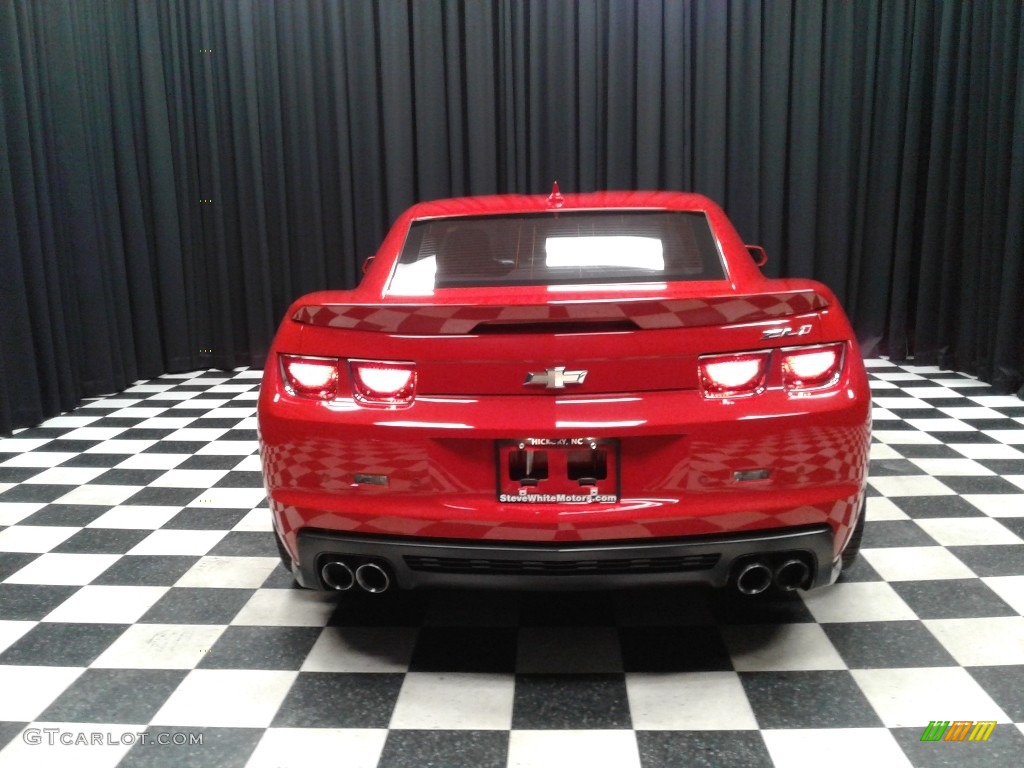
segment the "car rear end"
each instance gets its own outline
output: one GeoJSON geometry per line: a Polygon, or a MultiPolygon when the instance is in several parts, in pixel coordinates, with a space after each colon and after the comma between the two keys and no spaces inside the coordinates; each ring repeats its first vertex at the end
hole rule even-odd
{"type": "Polygon", "coordinates": [[[865,373],[848,324],[832,293],[811,281],[769,281],[761,277],[721,212],[701,197],[666,196],[610,211],[620,218],[606,223],[608,200],[584,198],[566,210],[519,210],[537,202],[492,201],[486,210],[415,209],[396,224],[360,289],[304,296],[288,311],[268,360],[258,409],[265,482],[283,555],[301,585],[330,589],[450,586],[521,588],[573,588],[699,582],[757,592],[774,583],[787,590],[832,582],[863,505],[871,410],[865,373]],[[682,220],[634,216],[635,211],[684,213],[682,220]]]}

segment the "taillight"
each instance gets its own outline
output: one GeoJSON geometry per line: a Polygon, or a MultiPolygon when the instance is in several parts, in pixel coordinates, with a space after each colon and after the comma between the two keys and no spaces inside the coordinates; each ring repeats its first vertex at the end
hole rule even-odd
{"type": "Polygon", "coordinates": [[[281,354],[280,358],[282,370],[286,384],[291,393],[297,396],[321,400],[331,400],[337,397],[339,378],[339,359],[333,358],[317,357],[281,354]]]}
{"type": "Polygon", "coordinates": [[[830,387],[838,381],[842,368],[844,347],[842,343],[783,350],[781,356],[782,379],[784,388],[790,391],[805,391],[830,387]]]}
{"type": "Polygon", "coordinates": [[[349,363],[354,393],[357,400],[365,404],[387,406],[407,405],[415,398],[416,374],[414,363],[358,360],[351,360],[349,363]]]}
{"type": "Polygon", "coordinates": [[[833,387],[838,383],[843,369],[845,343],[833,343],[777,350],[762,350],[750,352],[702,356],[698,361],[700,383],[703,397],[722,399],[754,395],[764,391],[769,384],[774,387],[780,383],[785,391],[798,394],[833,387]],[[778,367],[771,361],[777,353],[778,367]]]}
{"type": "Polygon", "coordinates": [[[709,398],[726,398],[750,396],[756,394],[764,389],[768,365],[771,354],[771,350],[701,357],[698,362],[699,372],[703,395],[709,398]]]}

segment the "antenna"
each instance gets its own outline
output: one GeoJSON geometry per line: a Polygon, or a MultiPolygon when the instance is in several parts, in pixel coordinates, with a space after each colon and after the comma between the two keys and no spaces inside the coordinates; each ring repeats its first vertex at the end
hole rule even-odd
{"type": "Polygon", "coordinates": [[[557,209],[562,207],[564,203],[564,198],[559,189],[559,186],[557,180],[553,184],[552,191],[547,200],[547,207],[557,209]]]}

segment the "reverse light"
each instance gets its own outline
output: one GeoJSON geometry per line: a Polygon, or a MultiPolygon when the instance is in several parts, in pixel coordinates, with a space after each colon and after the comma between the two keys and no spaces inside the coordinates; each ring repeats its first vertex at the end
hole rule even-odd
{"type": "Polygon", "coordinates": [[[764,389],[768,365],[771,354],[771,350],[701,357],[698,362],[699,373],[703,396],[710,398],[722,398],[743,397],[756,394],[764,389]]]}
{"type": "Polygon", "coordinates": [[[339,379],[339,360],[335,358],[292,355],[281,354],[280,358],[282,371],[289,391],[297,396],[320,400],[332,400],[337,396],[339,379]]]}
{"type": "Polygon", "coordinates": [[[402,362],[350,360],[349,364],[354,392],[357,401],[369,405],[392,406],[408,405],[414,399],[416,382],[415,364],[402,362]]]}
{"type": "Polygon", "coordinates": [[[781,361],[783,384],[788,391],[803,391],[819,389],[832,386],[838,381],[842,369],[844,344],[839,343],[826,345],[791,349],[781,351],[781,361]]]}

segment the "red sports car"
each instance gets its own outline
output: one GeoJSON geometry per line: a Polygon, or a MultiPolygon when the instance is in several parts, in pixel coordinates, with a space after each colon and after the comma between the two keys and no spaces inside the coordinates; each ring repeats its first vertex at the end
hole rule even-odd
{"type": "Polygon", "coordinates": [[[826,286],[805,279],[766,279],[757,266],[764,252],[745,246],[719,206],[703,196],[664,191],[546,196],[489,196],[416,204],[396,221],[355,290],[312,293],[295,301],[279,329],[265,368],[259,404],[262,465],[282,560],[301,586],[337,590],[457,586],[546,589],[701,582],[752,593],[829,585],[856,556],[863,528],[870,431],[870,393],[862,360],[844,312],[826,286]]]}

